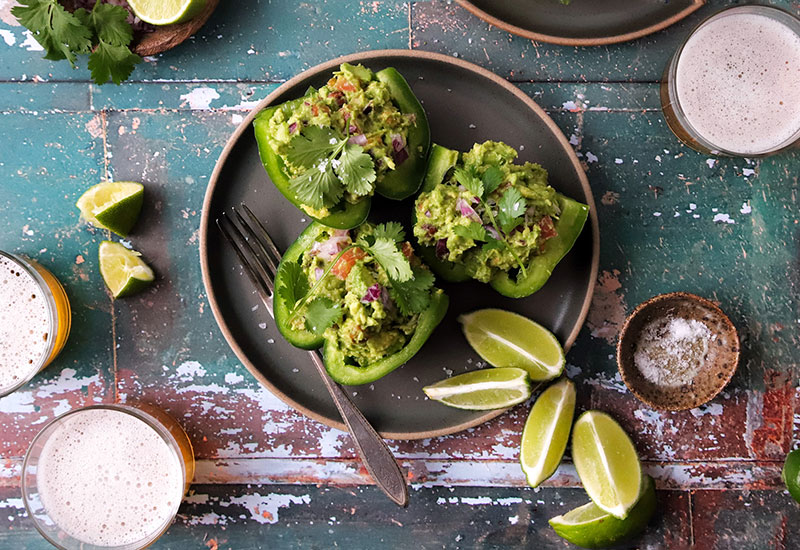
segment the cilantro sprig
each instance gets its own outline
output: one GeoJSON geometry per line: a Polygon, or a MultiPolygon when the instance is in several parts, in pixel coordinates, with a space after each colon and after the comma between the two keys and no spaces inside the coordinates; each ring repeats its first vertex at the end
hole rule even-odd
{"type": "Polygon", "coordinates": [[[303,173],[291,179],[289,183],[290,188],[303,203],[315,209],[335,206],[346,191],[357,196],[365,196],[370,194],[377,176],[372,159],[361,146],[349,142],[349,133],[342,139],[332,129],[318,126],[308,126],[291,139],[287,147],[286,158],[293,165],[304,169],[303,173]]]}
{"type": "Polygon", "coordinates": [[[480,223],[473,222],[465,226],[456,226],[455,231],[456,235],[484,243],[481,249],[485,251],[506,248],[511,254],[518,265],[523,276],[527,276],[527,271],[522,261],[505,238],[509,234],[521,224],[527,207],[526,202],[519,190],[512,186],[503,191],[496,203],[497,209],[496,217],[488,200],[489,195],[498,189],[503,182],[504,177],[501,169],[493,165],[487,168],[482,174],[478,174],[477,169],[473,166],[457,168],[454,172],[454,176],[457,182],[465,188],[478,199],[489,219],[489,225],[494,231],[490,231],[480,223]]]}
{"type": "Polygon", "coordinates": [[[100,85],[110,81],[119,84],[130,76],[134,67],[143,60],[129,49],[134,30],[127,21],[129,12],[121,6],[101,3],[97,0],[91,12],[81,7],[70,14],[57,0],[19,0],[20,5],[13,7],[11,13],[29,30],[45,51],[45,60],[67,60],[75,68],[78,55],[89,54],[88,65],[93,80],[100,85]]]}
{"type": "Polygon", "coordinates": [[[376,226],[371,234],[362,234],[350,245],[341,250],[328,265],[318,280],[309,288],[307,279],[300,265],[296,263],[287,264],[285,276],[281,278],[276,291],[292,309],[287,322],[291,324],[303,313],[305,329],[317,335],[322,334],[328,328],[341,321],[344,312],[340,306],[325,296],[319,296],[323,283],[339,260],[344,255],[350,250],[358,248],[370,256],[386,271],[390,284],[388,288],[389,294],[403,315],[412,315],[420,313],[428,307],[434,282],[434,276],[429,270],[412,265],[401,249],[405,236],[402,226],[395,221],[376,226]]]}

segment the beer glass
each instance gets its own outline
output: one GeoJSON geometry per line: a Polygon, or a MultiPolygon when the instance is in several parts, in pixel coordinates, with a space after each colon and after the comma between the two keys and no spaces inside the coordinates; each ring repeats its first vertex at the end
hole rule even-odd
{"type": "Polygon", "coordinates": [[[763,5],[740,5],[725,9],[701,22],[681,45],[668,64],[660,88],[663,113],[670,128],[679,139],[692,148],[707,154],[729,156],[759,157],[774,154],[800,144],[800,19],[781,9],[763,5]]]}
{"type": "Polygon", "coordinates": [[[70,332],[71,322],[71,309],[65,290],[52,273],[36,262],[16,255],[0,251],[0,306],[3,310],[0,314],[0,331],[3,347],[0,351],[0,368],[5,369],[0,378],[0,397],[7,395],[25,384],[54,360],[63,348],[70,332]]]}
{"type": "Polygon", "coordinates": [[[76,409],[56,418],[46,425],[33,441],[25,457],[22,470],[22,490],[25,507],[40,534],[57,548],[64,550],[140,550],[146,548],[162,536],[173,522],[182,500],[194,476],[195,464],[191,442],[179,424],[163,411],[148,405],[103,404],[76,409]]]}

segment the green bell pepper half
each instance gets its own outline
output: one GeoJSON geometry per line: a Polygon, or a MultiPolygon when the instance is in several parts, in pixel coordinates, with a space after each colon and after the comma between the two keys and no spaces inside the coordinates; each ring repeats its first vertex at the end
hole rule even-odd
{"type": "MultiPolygon", "coordinates": [[[[430,130],[426,113],[405,79],[395,69],[390,67],[375,73],[376,78],[387,85],[394,101],[401,112],[415,115],[416,125],[410,128],[406,145],[409,156],[402,164],[376,182],[376,192],[390,199],[402,200],[417,192],[425,175],[427,157],[430,149],[430,130]]],[[[303,97],[266,108],[256,116],[253,124],[261,160],[270,178],[278,189],[291,203],[300,208],[302,203],[290,189],[289,180],[284,161],[269,144],[268,137],[269,121],[276,110],[281,109],[289,116],[304,100],[309,95],[317,91],[310,87],[303,97]]],[[[345,201],[324,218],[312,218],[327,226],[342,229],[351,229],[363,223],[369,214],[371,203],[371,197],[365,197],[355,203],[349,203],[345,201]]]]}
{"type": "MultiPolygon", "coordinates": [[[[589,207],[557,192],[556,196],[561,209],[561,215],[554,225],[557,232],[556,236],[545,242],[544,252],[531,258],[526,268],[527,273],[524,278],[520,272],[515,281],[506,272],[497,272],[488,283],[499,293],[510,298],[519,298],[529,296],[542,288],[549,278],[556,266],[571,249],[582,231],[589,214],[589,207]]],[[[444,180],[450,170],[455,167],[459,156],[459,152],[433,144],[426,173],[421,192],[428,192],[444,180]]],[[[420,256],[436,275],[449,282],[462,282],[471,279],[463,265],[437,258],[433,246],[418,246],[420,256]]]]}
{"type": "Polygon", "coordinates": [[[382,377],[409,361],[421,348],[444,317],[449,304],[449,299],[441,290],[436,289],[432,292],[429,307],[420,314],[416,330],[404,347],[397,352],[365,367],[350,364],[342,352],[329,340],[325,339],[323,335],[316,335],[307,330],[297,330],[289,325],[289,319],[294,303],[287,303],[284,293],[279,290],[287,284],[288,264],[293,262],[301,265],[304,252],[310,249],[319,236],[326,228],[320,223],[312,222],[286,251],[283,256],[276,273],[273,306],[274,318],[279,331],[290,344],[301,349],[313,350],[322,347],[325,366],[332,379],[339,383],[347,385],[356,385],[369,383],[382,377]]]}
{"type": "Polygon", "coordinates": [[[360,385],[372,382],[388,374],[409,361],[422,347],[445,316],[449,303],[449,298],[440,290],[434,290],[431,296],[430,306],[420,314],[416,330],[404,347],[394,354],[383,358],[365,367],[348,363],[346,356],[336,345],[332,340],[325,339],[323,354],[326,369],[333,380],[344,385],[360,385]]]}

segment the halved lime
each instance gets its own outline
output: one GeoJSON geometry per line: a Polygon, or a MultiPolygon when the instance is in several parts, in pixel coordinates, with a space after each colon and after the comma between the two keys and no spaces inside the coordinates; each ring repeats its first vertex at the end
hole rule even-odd
{"type": "Polygon", "coordinates": [[[572,442],[572,457],[579,476],[587,492],[596,505],[605,511],[620,519],[624,519],[639,497],[641,486],[641,466],[634,446],[629,437],[616,421],[607,414],[597,411],[588,411],[579,417],[573,429],[572,442]]]}
{"type": "Polygon", "coordinates": [[[574,384],[567,379],[563,379],[545,390],[536,400],[527,419],[522,435],[520,458],[521,465],[530,486],[535,488],[554,473],[561,461],[568,441],[574,413],[576,396],[574,384]]]}
{"type": "Polygon", "coordinates": [[[796,449],[787,454],[784,466],[782,470],[782,478],[791,496],[800,504],[800,449],[796,449]]]}
{"type": "Polygon", "coordinates": [[[518,368],[499,368],[497,369],[486,369],[469,372],[449,378],[423,388],[424,393],[431,399],[455,408],[473,410],[484,410],[504,408],[523,402],[530,397],[531,393],[530,385],[526,371],[518,368]]]}
{"type": "Polygon", "coordinates": [[[466,338],[475,351],[486,361],[494,367],[514,367],[526,369],[532,381],[543,381],[553,379],[561,375],[565,362],[564,350],[554,335],[544,327],[518,314],[498,309],[482,309],[459,317],[466,338]]]}
{"type": "Polygon", "coordinates": [[[147,288],[155,278],[152,269],[140,258],[141,254],[135,251],[126,248],[120,244],[110,241],[104,241],[100,243],[99,252],[100,271],[105,283],[115,298],[133,295],[147,288]]]}
{"type": "Polygon", "coordinates": [[[638,500],[625,519],[619,519],[604,511],[592,502],[571,510],[565,514],[553,518],[548,521],[557,534],[573,544],[586,548],[601,548],[615,545],[630,539],[643,531],[656,511],[657,502],[654,483],[651,477],[645,474],[642,480],[642,491],[638,500]]]}
{"type": "Polygon", "coordinates": [[[128,4],[136,16],[146,22],[156,25],[167,25],[185,22],[191,19],[197,15],[205,8],[206,0],[128,0],[128,4]]]}
{"type": "Polygon", "coordinates": [[[144,188],[141,183],[131,182],[104,182],[89,188],[78,200],[76,204],[85,220],[97,227],[109,230],[125,238],[136,222],[142,208],[144,188]]]}

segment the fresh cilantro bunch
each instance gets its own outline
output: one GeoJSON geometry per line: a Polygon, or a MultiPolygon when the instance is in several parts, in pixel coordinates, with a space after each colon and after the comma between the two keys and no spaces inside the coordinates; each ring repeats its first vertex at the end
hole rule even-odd
{"type": "Polygon", "coordinates": [[[341,321],[344,312],[339,304],[335,304],[329,297],[317,295],[325,278],[329,276],[332,269],[343,255],[354,249],[359,249],[374,259],[386,272],[390,282],[388,292],[402,314],[408,316],[420,313],[428,307],[435,276],[428,270],[419,266],[412,266],[409,260],[403,253],[401,247],[406,235],[398,222],[377,225],[371,234],[360,234],[354,243],[344,249],[331,261],[323,274],[310,289],[307,278],[299,263],[291,263],[285,266],[286,273],[279,282],[276,291],[286,303],[293,305],[289,319],[290,324],[304,309],[305,328],[315,334],[321,334],[328,328],[341,321]]]}
{"type": "Polygon", "coordinates": [[[308,126],[291,139],[287,147],[286,157],[291,164],[306,169],[302,174],[290,180],[290,188],[303,203],[315,209],[335,206],[342,197],[345,191],[357,196],[365,196],[371,193],[376,177],[373,160],[359,145],[349,143],[349,134],[343,138],[338,137],[332,129],[316,126],[308,126]]]}
{"type": "Polygon", "coordinates": [[[91,12],[81,7],[70,14],[57,0],[19,0],[20,5],[12,8],[11,12],[33,35],[46,52],[45,59],[54,60],[67,59],[74,69],[78,55],[89,54],[88,66],[93,80],[98,84],[103,84],[110,80],[118,85],[130,76],[136,64],[142,61],[141,57],[131,52],[129,45],[133,37],[133,29],[127,21],[129,12],[121,6],[103,3],[97,0],[91,12]]]}
{"type": "Polygon", "coordinates": [[[474,166],[457,168],[453,173],[457,182],[478,198],[489,220],[489,229],[482,224],[474,221],[465,227],[460,225],[453,228],[456,235],[479,242],[483,242],[482,249],[486,250],[507,248],[519,266],[522,274],[526,276],[526,267],[507,241],[505,235],[509,234],[521,224],[527,208],[526,201],[518,189],[512,186],[503,191],[496,203],[497,211],[495,216],[492,205],[488,203],[488,196],[498,189],[504,178],[503,173],[497,166],[489,166],[480,176],[474,166]]]}

